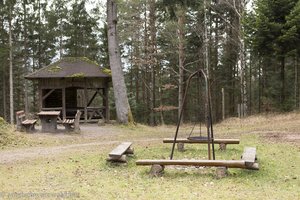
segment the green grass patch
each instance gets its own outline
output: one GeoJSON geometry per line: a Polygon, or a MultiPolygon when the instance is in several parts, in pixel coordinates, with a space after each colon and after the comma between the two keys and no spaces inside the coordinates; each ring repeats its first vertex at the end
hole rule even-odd
{"type": "MultiPolygon", "coordinates": [[[[286,199],[290,200],[299,199],[300,195],[300,152],[299,143],[286,140],[269,140],[269,133],[279,133],[284,136],[297,134],[296,126],[300,119],[300,114],[294,114],[288,117],[284,116],[254,117],[243,120],[235,119],[228,120],[215,126],[215,135],[219,138],[239,138],[241,142],[239,145],[228,145],[226,151],[220,151],[216,145],[216,159],[239,160],[245,146],[256,147],[260,170],[256,171],[241,169],[229,169],[229,175],[222,179],[217,179],[215,175],[215,168],[178,167],[172,166],[166,167],[162,177],[151,178],[149,174],[150,166],[136,166],[135,161],[139,159],[169,159],[172,144],[162,144],[162,138],[174,136],[175,126],[148,127],[143,125],[131,126],[106,126],[100,131],[110,131],[118,134],[108,137],[87,139],[78,135],[67,135],[58,140],[58,145],[68,144],[73,137],[72,143],[108,141],[134,141],[133,146],[135,150],[134,156],[129,158],[127,164],[123,165],[110,164],[106,162],[107,154],[117,145],[111,143],[95,146],[90,146],[79,149],[66,151],[53,156],[39,157],[0,165],[0,183],[1,187],[0,194],[5,199],[12,193],[28,194],[28,193],[53,195],[43,199],[64,199],[54,195],[69,194],[68,199],[193,199],[286,199]],[[64,139],[69,142],[63,143],[64,139]]],[[[174,159],[207,159],[207,144],[185,144],[185,152],[175,150],[174,159]]],[[[180,137],[186,136],[190,129],[190,125],[183,125],[180,137]]],[[[55,136],[43,136],[42,142],[48,137],[53,141],[55,136]]],[[[30,135],[32,141],[36,135],[30,135]]]]}
{"type": "MultiPolygon", "coordinates": [[[[158,199],[197,199],[201,198],[208,199],[255,199],[259,198],[268,199],[298,199],[300,192],[300,171],[298,166],[300,166],[299,149],[294,146],[285,144],[268,144],[262,143],[255,137],[246,136],[241,139],[246,142],[240,145],[228,146],[227,152],[216,150],[217,159],[238,159],[242,153],[244,145],[256,145],[260,167],[260,171],[254,171],[239,169],[229,169],[229,176],[220,180],[215,178],[214,168],[197,168],[167,167],[163,176],[158,178],[150,178],[148,174],[150,167],[135,166],[135,160],[140,159],[156,159],[167,158],[170,153],[170,146],[163,144],[134,144],[135,154],[126,165],[119,165],[110,164],[105,161],[108,153],[112,146],[103,147],[75,153],[68,153],[59,157],[31,160],[10,165],[0,165],[2,175],[0,179],[2,187],[1,191],[7,193],[17,192],[50,193],[57,193],[70,192],[76,194],[76,199],[158,199]]],[[[186,152],[175,152],[175,159],[196,159],[207,158],[205,145],[186,145],[186,152]]]]}

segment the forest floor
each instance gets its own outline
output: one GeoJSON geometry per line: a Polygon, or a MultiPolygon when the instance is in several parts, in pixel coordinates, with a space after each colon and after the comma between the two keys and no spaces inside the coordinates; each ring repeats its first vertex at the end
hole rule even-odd
{"type": "MultiPolygon", "coordinates": [[[[215,168],[167,167],[162,177],[150,178],[148,174],[150,167],[135,166],[136,159],[157,159],[168,158],[171,148],[171,144],[162,144],[162,138],[174,136],[176,126],[166,126],[150,127],[142,125],[130,126],[111,125],[99,126],[95,124],[82,125],[80,134],[66,133],[59,126],[59,133],[54,134],[37,132],[32,134],[13,132],[18,140],[0,148],[0,199],[158,199],[219,199],[262,199],[300,199],[300,113],[291,113],[287,114],[275,114],[252,116],[244,119],[230,118],[214,126],[215,138],[238,138],[242,142],[238,145],[228,145],[226,151],[216,150],[216,159],[239,159],[245,146],[252,146],[257,148],[258,161],[260,166],[260,171],[253,171],[238,169],[229,169],[229,175],[222,179],[215,178],[215,168]],[[135,150],[134,156],[130,158],[127,164],[119,166],[107,163],[106,158],[111,150],[123,141],[131,141],[135,150]]],[[[206,145],[199,145],[191,144],[186,146],[185,152],[175,152],[174,157],[180,159],[206,159],[206,145]]],[[[185,124],[180,130],[179,137],[187,137],[193,125],[185,124]]]]}

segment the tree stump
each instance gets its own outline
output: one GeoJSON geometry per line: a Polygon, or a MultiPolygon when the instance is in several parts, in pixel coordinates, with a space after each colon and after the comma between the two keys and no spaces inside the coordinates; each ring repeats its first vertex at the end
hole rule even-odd
{"type": "Polygon", "coordinates": [[[158,177],[162,176],[164,170],[164,166],[162,165],[152,165],[150,171],[150,176],[153,177],[158,177]]]}
{"type": "Polygon", "coordinates": [[[228,172],[227,167],[217,167],[216,170],[216,178],[219,179],[226,177],[228,174],[228,172]]]}
{"type": "Polygon", "coordinates": [[[185,151],[184,147],[184,143],[179,142],[178,144],[177,142],[177,147],[179,152],[184,152],[185,151]]]}
{"type": "Polygon", "coordinates": [[[221,151],[225,151],[226,149],[226,144],[225,143],[221,143],[219,144],[219,148],[221,151]]]}

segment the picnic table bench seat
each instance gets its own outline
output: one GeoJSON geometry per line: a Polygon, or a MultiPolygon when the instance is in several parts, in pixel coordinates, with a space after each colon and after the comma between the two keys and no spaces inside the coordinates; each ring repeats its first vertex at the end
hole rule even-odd
{"type": "Polygon", "coordinates": [[[18,131],[22,131],[25,130],[27,132],[34,132],[35,130],[35,125],[37,121],[38,120],[32,119],[26,119],[25,113],[24,110],[23,110],[16,112],[16,124],[17,122],[16,126],[18,131]]]}
{"type": "Polygon", "coordinates": [[[81,114],[81,113],[78,109],[74,119],[64,119],[62,122],[62,124],[66,127],[64,128],[68,131],[72,131],[74,130],[76,132],[80,131],[79,122],[81,114]]]}

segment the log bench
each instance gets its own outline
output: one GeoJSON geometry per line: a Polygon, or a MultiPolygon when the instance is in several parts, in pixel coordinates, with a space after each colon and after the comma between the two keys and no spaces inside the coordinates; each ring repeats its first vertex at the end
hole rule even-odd
{"type": "Polygon", "coordinates": [[[34,132],[35,130],[35,125],[37,121],[38,120],[30,119],[26,119],[25,113],[24,110],[20,110],[22,111],[17,111],[16,114],[16,126],[18,131],[22,131],[25,130],[27,132],[34,132]]]}
{"type": "Polygon", "coordinates": [[[155,176],[162,173],[162,172],[167,165],[185,166],[201,166],[216,167],[220,167],[224,169],[225,170],[227,170],[227,168],[237,168],[253,170],[259,170],[259,166],[257,162],[256,161],[256,148],[250,147],[246,147],[241,157],[243,159],[239,160],[171,160],[167,159],[155,160],[138,160],[136,161],[136,165],[141,165],[143,166],[150,165],[152,166],[150,172],[150,174],[155,176]]]}
{"type": "Polygon", "coordinates": [[[127,162],[126,157],[126,155],[132,155],[134,152],[133,148],[131,148],[132,142],[123,142],[114,149],[109,153],[109,158],[108,156],[107,161],[114,162],[122,163],[126,163],[127,162]]]}
{"type": "MultiPolygon", "coordinates": [[[[185,138],[177,138],[176,141],[178,149],[178,150],[183,151],[184,149],[184,145],[185,143],[194,144],[207,144],[208,142],[208,140],[192,140],[185,138]]],[[[228,144],[239,144],[240,142],[240,140],[238,139],[214,139],[214,143],[217,144],[219,144],[220,150],[226,150],[227,143],[228,144]]],[[[175,138],[164,138],[163,141],[163,143],[173,143],[174,139],[175,138]]]]}
{"type": "Polygon", "coordinates": [[[81,113],[78,109],[76,115],[75,113],[75,118],[73,119],[64,119],[62,122],[62,124],[66,127],[64,128],[68,131],[73,131],[78,132],[80,131],[79,122],[81,114],[81,113]]]}

